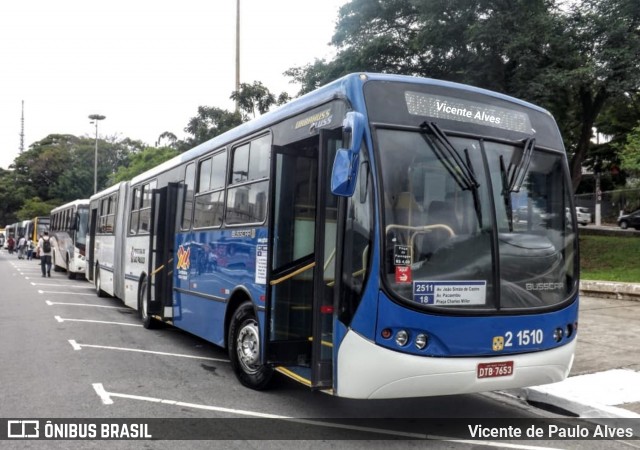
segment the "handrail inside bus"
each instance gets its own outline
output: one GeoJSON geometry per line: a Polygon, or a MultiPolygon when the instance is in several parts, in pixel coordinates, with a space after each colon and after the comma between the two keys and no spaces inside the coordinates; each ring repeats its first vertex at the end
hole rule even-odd
{"type": "Polygon", "coordinates": [[[316,263],[317,262],[313,262],[297,270],[278,279],[270,281],[270,285],[273,286],[285,281],[291,278],[312,268],[315,267],[316,263]]]}
{"type": "MultiPolygon", "coordinates": [[[[428,233],[435,229],[442,229],[448,232],[451,238],[456,236],[454,231],[450,226],[443,224],[435,224],[423,226],[410,226],[394,224],[389,224],[385,230],[388,234],[392,229],[407,230],[412,232],[409,240],[409,244],[413,254],[414,243],[415,237],[420,234],[424,233],[428,233]]],[[[413,263],[413,257],[411,257],[412,261],[413,263]]]]}

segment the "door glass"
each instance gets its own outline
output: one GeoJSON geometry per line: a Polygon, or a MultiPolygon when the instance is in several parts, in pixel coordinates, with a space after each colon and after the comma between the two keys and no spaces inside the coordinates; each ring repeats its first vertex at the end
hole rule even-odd
{"type": "MultiPolygon", "coordinates": [[[[276,166],[272,266],[273,270],[270,312],[271,317],[270,340],[278,341],[287,340],[306,340],[311,336],[313,295],[313,268],[317,191],[317,147],[317,138],[297,144],[276,155],[276,166]]],[[[298,364],[307,364],[308,354],[299,354],[298,364]]]]}

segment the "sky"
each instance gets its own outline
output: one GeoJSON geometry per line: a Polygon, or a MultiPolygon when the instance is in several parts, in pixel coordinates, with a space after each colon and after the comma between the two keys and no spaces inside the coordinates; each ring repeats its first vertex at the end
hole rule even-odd
{"type": "MultiPolygon", "coordinates": [[[[0,167],[7,169],[19,153],[22,107],[24,100],[24,149],[53,133],[95,137],[95,127],[87,116],[94,114],[105,115],[106,119],[99,122],[98,131],[100,137],[132,138],[153,146],[162,132],[169,131],[182,139],[189,118],[196,116],[198,106],[213,106],[233,110],[235,104],[228,98],[235,87],[235,36],[236,0],[110,0],[98,1],[76,0],[20,0],[0,2],[0,167]]],[[[334,31],[339,9],[348,0],[324,0],[320,2],[307,2],[299,0],[241,0],[241,44],[240,81],[246,83],[261,81],[274,95],[287,90],[293,97],[300,89],[282,74],[287,69],[312,63],[316,58],[332,58],[336,51],[329,44],[334,31]]]]}

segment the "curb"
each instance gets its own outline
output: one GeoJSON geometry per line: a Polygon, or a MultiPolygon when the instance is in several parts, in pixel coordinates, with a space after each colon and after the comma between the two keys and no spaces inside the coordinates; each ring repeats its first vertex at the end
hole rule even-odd
{"type": "Polygon", "coordinates": [[[533,402],[556,407],[574,414],[580,418],[596,422],[599,419],[640,419],[640,414],[616,406],[612,406],[594,403],[589,403],[579,399],[555,394],[543,386],[536,386],[538,387],[522,388],[517,394],[528,402],[533,402]]]}
{"type": "Polygon", "coordinates": [[[623,283],[607,281],[587,280],[582,280],[580,283],[580,295],[608,298],[612,299],[631,300],[640,301],[640,284],[632,283],[623,283]]]}

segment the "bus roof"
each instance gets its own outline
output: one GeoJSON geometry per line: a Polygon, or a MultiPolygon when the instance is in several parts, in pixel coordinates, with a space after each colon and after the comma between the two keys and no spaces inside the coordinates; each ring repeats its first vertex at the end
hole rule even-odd
{"type": "Polygon", "coordinates": [[[100,198],[118,191],[120,187],[121,186],[126,183],[129,183],[126,181],[121,181],[97,193],[92,195],[88,200],[93,201],[100,198]]]}
{"type": "Polygon", "coordinates": [[[410,83],[446,87],[485,95],[497,98],[539,111],[551,116],[547,110],[519,99],[484,89],[468,85],[440,80],[402,75],[366,73],[354,73],[345,76],[300,97],[261,116],[213,138],[131,179],[131,185],[135,185],[158,175],[185,162],[196,159],[210,151],[242,138],[328,101],[341,98],[348,99],[355,110],[365,112],[365,108],[362,93],[362,86],[369,81],[381,81],[410,83]]]}
{"type": "Polygon", "coordinates": [[[76,206],[89,205],[89,199],[78,199],[76,200],[75,200],[59,206],[53,209],[52,209],[51,213],[57,212],[57,211],[65,209],[72,206],[76,206]]]}

